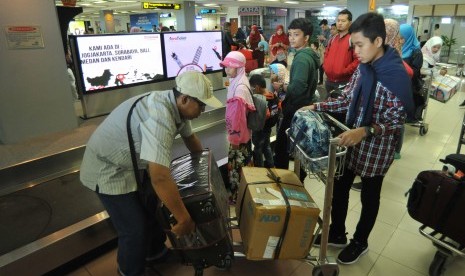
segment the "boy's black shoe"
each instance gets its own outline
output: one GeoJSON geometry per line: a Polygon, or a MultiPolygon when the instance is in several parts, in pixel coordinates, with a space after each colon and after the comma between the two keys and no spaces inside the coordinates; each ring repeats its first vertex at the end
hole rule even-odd
{"type": "Polygon", "coordinates": [[[463,107],[465,106],[465,101],[464,101],[458,106],[463,107]]]}
{"type": "MultiPolygon", "coordinates": [[[[347,233],[344,234],[344,235],[333,237],[330,235],[329,234],[328,242],[328,246],[331,246],[339,248],[344,248],[347,244],[347,236],[346,238],[347,233]]],[[[316,238],[314,243],[314,247],[318,247],[319,249],[321,242],[321,234],[319,234],[316,238]]]]}
{"type": "Polygon", "coordinates": [[[342,264],[352,264],[358,261],[360,257],[364,254],[368,252],[368,246],[367,244],[363,244],[353,239],[351,239],[350,244],[341,251],[338,256],[337,261],[342,264]]]}

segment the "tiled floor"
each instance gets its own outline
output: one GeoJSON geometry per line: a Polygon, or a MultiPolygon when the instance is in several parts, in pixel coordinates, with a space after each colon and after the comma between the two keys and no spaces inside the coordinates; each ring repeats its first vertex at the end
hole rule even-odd
{"type": "MultiPolygon", "coordinates": [[[[404,194],[409,188],[417,174],[422,170],[431,169],[440,169],[442,166],[439,159],[450,153],[455,153],[464,116],[464,109],[457,106],[465,99],[465,84],[461,91],[445,104],[431,99],[426,120],[429,124],[429,132],[424,136],[420,136],[418,128],[407,126],[401,159],[394,162],[384,181],[381,197],[381,206],[377,221],[369,240],[369,252],[354,265],[339,265],[340,275],[349,276],[390,276],[394,275],[411,276],[428,275],[428,269],[436,250],[430,241],[421,235],[418,230],[420,224],[409,217],[406,208],[406,198],[404,194]]],[[[311,275],[312,266],[300,260],[286,261],[248,261],[242,258],[236,258],[231,271],[221,271],[215,268],[206,269],[204,275],[265,275],[288,276],[311,275]]],[[[84,265],[69,275],[94,275],[116,275],[116,249],[84,265]]],[[[358,192],[352,191],[347,222],[349,237],[353,234],[361,209],[358,192]]],[[[192,268],[179,265],[163,265],[158,268],[158,272],[148,270],[147,275],[193,275],[192,268]]],[[[305,185],[319,205],[323,206],[324,187],[322,183],[307,179],[305,185]]],[[[448,265],[444,275],[449,276],[465,275],[465,258],[454,258],[448,265]]],[[[336,256],[339,251],[329,247],[329,256],[336,256]]],[[[317,249],[312,249],[311,254],[318,254],[317,249]]]]}

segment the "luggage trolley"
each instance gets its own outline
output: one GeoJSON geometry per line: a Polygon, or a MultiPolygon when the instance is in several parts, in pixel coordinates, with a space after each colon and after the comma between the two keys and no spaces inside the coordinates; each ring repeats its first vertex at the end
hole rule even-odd
{"type": "MultiPolygon", "coordinates": [[[[319,180],[326,184],[325,189],[325,194],[322,218],[318,218],[318,227],[316,233],[321,232],[321,240],[319,256],[314,256],[308,255],[306,260],[314,266],[312,273],[313,276],[337,276],[340,272],[336,261],[334,257],[328,257],[327,252],[331,207],[334,182],[335,177],[339,177],[343,173],[345,162],[345,156],[347,152],[347,147],[338,146],[340,138],[331,138],[329,145],[329,152],[327,156],[316,158],[309,157],[300,147],[296,142],[294,152],[290,153],[294,156],[294,170],[299,176],[301,166],[310,176],[314,176],[319,180]],[[327,162],[327,167],[325,171],[316,171],[312,168],[319,167],[313,165],[327,162]]],[[[332,129],[336,128],[338,132],[343,132],[349,129],[347,127],[329,115],[321,113],[324,120],[332,129]]],[[[294,142],[293,138],[289,135],[289,128],[286,132],[290,140],[294,142]]],[[[314,239],[311,243],[313,247],[314,239]]],[[[315,233],[314,238],[317,236],[315,233]]]]}
{"type": "Polygon", "coordinates": [[[431,240],[434,246],[438,249],[430,265],[429,270],[429,276],[437,276],[442,275],[446,269],[446,265],[449,257],[454,257],[456,256],[465,257],[465,252],[464,245],[461,245],[449,239],[435,230],[433,230],[425,225],[422,225],[419,229],[419,231],[422,235],[431,240]]]}
{"type": "Polygon", "coordinates": [[[421,94],[419,95],[414,94],[415,111],[415,121],[408,124],[414,127],[419,127],[419,136],[424,136],[428,131],[428,125],[425,121],[426,116],[428,107],[429,97],[431,93],[431,86],[433,77],[431,72],[431,75],[425,77],[423,86],[421,90],[421,94]],[[417,100],[415,97],[418,97],[417,100]]]}
{"type": "Polygon", "coordinates": [[[454,52],[456,55],[456,61],[457,65],[456,76],[458,77],[465,76],[464,65],[465,61],[465,46],[461,46],[460,48],[454,50],[454,52]]]}

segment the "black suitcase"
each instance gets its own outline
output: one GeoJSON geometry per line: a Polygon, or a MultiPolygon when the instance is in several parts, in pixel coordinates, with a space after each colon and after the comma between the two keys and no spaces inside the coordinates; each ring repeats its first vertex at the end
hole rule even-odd
{"type": "Polygon", "coordinates": [[[178,238],[170,231],[171,224],[175,223],[173,216],[165,206],[161,205],[161,225],[163,225],[174,250],[180,254],[186,264],[194,266],[196,270],[196,275],[201,275],[204,268],[214,265],[223,268],[230,268],[234,254],[230,232],[229,215],[228,194],[224,185],[221,174],[214,158],[209,150],[204,150],[203,152],[185,155],[173,160],[170,166],[171,173],[178,187],[180,194],[187,209],[196,224],[196,232],[190,235],[178,238]]]}
{"type": "Polygon", "coordinates": [[[421,171],[418,176],[409,192],[409,196],[407,205],[409,214],[412,218],[444,235],[449,238],[465,246],[465,224],[463,221],[463,214],[465,211],[465,182],[457,180],[440,171],[421,171]]]}

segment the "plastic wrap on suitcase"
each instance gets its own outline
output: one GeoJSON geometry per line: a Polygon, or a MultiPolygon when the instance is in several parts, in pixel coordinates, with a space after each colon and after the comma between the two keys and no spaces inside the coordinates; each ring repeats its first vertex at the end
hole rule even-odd
{"type": "MultiPolygon", "coordinates": [[[[314,158],[322,157],[328,155],[329,145],[329,140],[332,136],[331,132],[327,124],[319,113],[309,110],[304,111],[297,111],[293,117],[289,133],[292,138],[290,145],[291,153],[294,149],[296,143],[309,157],[314,158]],[[291,143],[293,139],[294,143],[291,143]]],[[[323,160],[325,161],[312,163],[311,171],[316,172],[324,170],[327,166],[327,160],[323,160]]]]}
{"type": "Polygon", "coordinates": [[[170,224],[176,223],[169,211],[166,207],[162,206],[161,211],[161,223],[165,228],[168,236],[174,249],[181,253],[186,263],[194,265],[196,267],[207,267],[213,265],[224,266],[225,260],[231,260],[233,256],[232,240],[230,236],[228,218],[229,218],[228,195],[222,179],[221,174],[214,158],[209,150],[204,150],[203,152],[184,155],[172,161],[170,167],[172,176],[177,184],[182,199],[189,213],[196,224],[196,229],[194,233],[179,238],[175,237],[170,230],[170,224]]]}
{"type": "Polygon", "coordinates": [[[407,205],[409,214],[412,218],[429,227],[443,234],[449,238],[465,246],[465,224],[463,221],[463,214],[465,211],[465,183],[457,180],[439,171],[423,171],[418,175],[409,192],[409,196],[407,205]]]}

